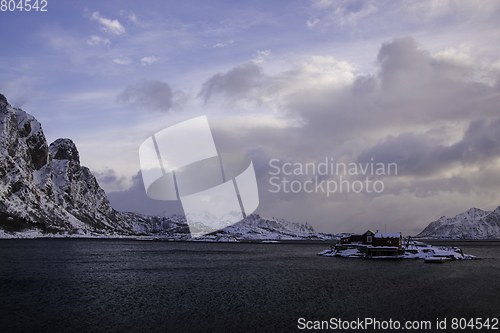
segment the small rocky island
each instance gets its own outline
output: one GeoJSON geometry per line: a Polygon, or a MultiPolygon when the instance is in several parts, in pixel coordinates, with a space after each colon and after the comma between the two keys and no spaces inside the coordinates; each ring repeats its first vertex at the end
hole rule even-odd
{"type": "Polygon", "coordinates": [[[374,232],[369,230],[362,234],[352,234],[342,237],[339,243],[327,250],[317,253],[321,256],[334,256],[350,258],[391,259],[423,259],[427,262],[444,262],[450,260],[454,260],[475,259],[475,256],[466,254],[458,247],[438,247],[414,240],[410,237],[403,239],[401,233],[388,233],[374,232]]]}

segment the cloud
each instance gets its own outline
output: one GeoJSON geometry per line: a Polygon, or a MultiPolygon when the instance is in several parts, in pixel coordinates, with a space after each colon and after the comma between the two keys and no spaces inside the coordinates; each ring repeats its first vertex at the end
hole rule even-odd
{"type": "MultiPolygon", "coordinates": [[[[473,68],[461,67],[445,61],[437,61],[425,51],[420,49],[413,38],[401,38],[382,44],[376,58],[377,72],[372,74],[356,75],[356,70],[351,64],[326,56],[307,57],[297,63],[294,68],[272,75],[266,74],[262,68],[252,62],[238,66],[226,72],[214,75],[205,82],[199,94],[207,101],[220,96],[223,102],[231,101],[235,103],[258,99],[272,109],[278,111],[280,116],[298,120],[299,128],[284,129],[282,135],[302,133],[301,144],[314,146],[320,151],[334,140],[339,140],[337,146],[346,140],[361,139],[366,141],[381,140],[390,134],[394,136],[419,129],[426,131],[441,126],[446,122],[466,124],[481,117],[489,119],[496,117],[496,106],[500,98],[497,88],[473,80],[473,68]]],[[[302,151],[312,151],[306,148],[302,151]]]]}
{"type": "Polygon", "coordinates": [[[128,65],[132,63],[132,61],[131,59],[127,57],[122,57],[124,58],[117,58],[112,60],[115,64],[122,65],[128,65]]]}
{"type": "MultiPolygon", "coordinates": [[[[353,80],[355,69],[345,61],[336,61],[333,57],[323,56],[311,56],[303,59],[296,64],[294,68],[277,74],[273,76],[266,75],[261,67],[252,61],[232,69],[223,74],[221,73],[215,75],[202,84],[202,88],[198,95],[204,98],[205,102],[218,98],[226,103],[243,102],[253,102],[259,104],[266,102],[276,105],[293,104],[292,100],[308,89],[314,90],[314,94],[324,90],[348,84],[353,80]]],[[[271,51],[260,51],[259,56],[270,56],[271,51]]]]}
{"type": "Polygon", "coordinates": [[[124,54],[128,54],[129,50],[124,50],[119,46],[107,47],[111,45],[111,40],[98,35],[93,35],[82,37],[77,37],[69,31],[65,31],[57,29],[47,29],[41,33],[47,44],[51,46],[61,57],[59,61],[50,63],[52,70],[56,70],[56,68],[70,68],[80,74],[91,75],[97,74],[107,77],[116,75],[117,71],[115,66],[109,64],[109,61],[115,60],[115,63],[122,64],[127,64],[132,63],[130,59],[123,57],[124,54]]]}
{"type": "Polygon", "coordinates": [[[205,102],[206,102],[218,95],[220,95],[234,99],[248,94],[248,92],[259,85],[262,72],[262,68],[258,66],[252,61],[231,70],[224,74],[216,74],[206,81],[202,86],[202,88],[198,96],[203,97],[205,102]]]}
{"type": "Polygon", "coordinates": [[[120,35],[124,33],[126,29],[122,26],[118,20],[111,20],[104,17],[100,15],[98,11],[97,11],[93,13],[92,12],[91,19],[99,22],[102,26],[104,30],[112,34],[116,35],[120,35]]]}
{"type": "Polygon", "coordinates": [[[458,66],[473,66],[473,61],[470,54],[470,48],[463,45],[459,48],[452,48],[450,47],[435,54],[433,58],[439,61],[449,62],[458,66]]]}
{"type": "Polygon", "coordinates": [[[357,21],[369,15],[378,11],[378,8],[372,4],[368,4],[362,8],[358,11],[354,12],[348,12],[344,9],[338,10],[335,11],[335,16],[337,16],[337,22],[341,25],[349,24],[353,25],[357,23],[357,21]]]}
{"type": "Polygon", "coordinates": [[[322,10],[327,8],[333,6],[334,2],[333,0],[312,0],[312,7],[317,9],[322,10]]]}
{"type": "Polygon", "coordinates": [[[90,45],[96,45],[103,44],[105,45],[110,44],[110,43],[109,39],[100,37],[98,36],[93,35],[87,39],[87,43],[90,45]]]}
{"type": "Polygon", "coordinates": [[[254,59],[252,60],[256,63],[261,63],[265,61],[266,59],[270,57],[272,53],[271,50],[265,50],[261,51],[257,51],[257,57],[254,59]]]}
{"type": "Polygon", "coordinates": [[[223,48],[229,45],[234,43],[234,40],[231,40],[225,43],[219,43],[213,46],[213,48],[223,48]]]}
{"type": "Polygon", "coordinates": [[[142,65],[150,65],[154,63],[158,62],[158,58],[154,56],[146,56],[148,57],[144,57],[140,60],[142,65]]]}
{"type": "MultiPolygon", "coordinates": [[[[332,229],[331,223],[348,226],[347,220],[369,228],[384,219],[396,225],[405,212],[397,207],[406,207],[412,220],[420,226],[452,211],[457,213],[473,206],[481,206],[487,209],[491,202],[500,202],[499,190],[476,185],[475,178],[485,182],[480,170],[496,165],[500,159],[500,121],[498,115],[500,100],[500,85],[490,85],[476,79],[476,66],[445,57],[437,58],[422,48],[414,39],[408,37],[393,40],[382,44],[375,58],[376,72],[360,75],[353,65],[327,56],[304,57],[290,69],[271,75],[254,63],[247,63],[211,77],[204,84],[200,94],[206,100],[234,103],[231,109],[242,107],[250,100],[257,100],[263,115],[285,120],[285,126],[277,127],[270,121],[246,127],[235,122],[214,128],[214,135],[221,151],[240,151],[247,148],[252,152],[258,179],[261,205],[258,212],[268,217],[279,212],[285,218],[297,221],[316,221],[313,225],[319,229],[332,229]],[[361,193],[338,193],[328,198],[324,195],[299,193],[270,193],[268,161],[277,157],[281,162],[319,163],[328,158],[336,162],[364,163],[369,162],[398,163],[398,176],[385,178],[386,190],[380,195],[361,193]],[[378,219],[369,215],[368,207],[377,212],[378,219]]],[[[496,69],[490,68],[488,76],[500,78],[496,69]]],[[[294,176],[290,179],[308,180],[307,176],[294,176]]]]}
{"type": "Polygon", "coordinates": [[[142,22],[140,22],[135,13],[131,11],[127,13],[127,11],[125,10],[120,10],[119,13],[121,17],[125,17],[128,21],[138,26],[143,26],[142,22]]]}
{"type": "MultiPolygon", "coordinates": [[[[358,21],[378,11],[380,9],[371,2],[373,1],[368,2],[350,1],[340,1],[336,2],[329,0],[312,0],[312,8],[318,11],[315,15],[319,15],[323,18],[322,20],[324,25],[328,25],[335,24],[341,26],[352,26],[356,25],[358,21]]],[[[311,28],[321,21],[316,17],[314,20],[307,21],[307,26],[311,28]]]]}
{"type": "Polygon", "coordinates": [[[283,80],[273,79],[278,83],[275,88],[279,92],[281,109],[288,114],[302,119],[305,141],[318,147],[324,147],[319,142],[343,141],[359,137],[365,140],[381,139],[391,133],[396,136],[402,133],[414,131],[418,127],[428,130],[437,126],[441,126],[439,122],[469,122],[481,117],[491,119],[495,116],[494,105],[499,102],[499,96],[493,87],[476,82],[471,81],[472,74],[462,68],[449,63],[436,62],[427,52],[419,49],[416,42],[411,38],[403,38],[382,44],[377,57],[378,73],[354,76],[349,66],[336,63],[331,59],[317,59],[294,72],[282,73],[283,80]],[[329,70],[329,75],[320,75],[325,69],[329,70]],[[316,70],[321,65],[322,71],[316,70]]]}
{"type": "Polygon", "coordinates": [[[306,23],[308,28],[313,28],[314,26],[320,22],[320,20],[319,19],[315,19],[313,20],[308,20],[306,23]]]}
{"type": "Polygon", "coordinates": [[[480,119],[471,121],[461,140],[450,145],[443,145],[440,140],[427,133],[420,134],[404,133],[396,137],[390,137],[384,141],[365,151],[359,156],[358,161],[366,163],[372,158],[378,162],[386,163],[391,162],[397,163],[399,169],[404,176],[413,175],[428,175],[438,172],[456,169],[456,163],[466,167],[472,165],[480,166],[486,165],[493,160],[500,158],[500,119],[491,120],[480,119]]]}
{"type": "Polygon", "coordinates": [[[165,82],[157,80],[152,80],[148,81],[145,81],[132,85],[127,86],[125,90],[117,96],[117,101],[126,104],[130,104],[137,108],[146,109],[153,111],[166,112],[172,109],[175,105],[174,98],[174,94],[170,86],[165,82]]]}
{"type": "Polygon", "coordinates": [[[100,186],[107,192],[118,191],[123,190],[126,184],[126,178],[123,176],[118,176],[114,170],[107,168],[102,171],[92,171],[92,173],[96,178],[100,186]]]}
{"type": "Polygon", "coordinates": [[[139,23],[137,17],[135,13],[131,12],[128,16],[128,19],[132,22],[136,24],[138,24],[139,23]]]}
{"type": "Polygon", "coordinates": [[[426,1],[412,0],[405,3],[405,11],[415,19],[416,18],[427,22],[432,20],[441,19],[447,16],[449,17],[455,15],[460,17],[463,21],[465,16],[470,20],[478,20],[483,21],[487,18],[491,18],[491,14],[498,10],[500,6],[497,2],[492,1],[488,2],[458,1],[438,1],[430,0],[426,1]]]}

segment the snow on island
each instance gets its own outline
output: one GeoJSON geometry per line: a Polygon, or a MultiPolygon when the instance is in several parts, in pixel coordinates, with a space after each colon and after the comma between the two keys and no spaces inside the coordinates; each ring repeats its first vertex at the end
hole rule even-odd
{"type": "Polygon", "coordinates": [[[442,247],[434,246],[418,241],[412,240],[410,237],[402,239],[401,233],[380,233],[369,230],[363,234],[352,234],[348,236],[342,237],[340,243],[317,254],[321,256],[334,256],[352,258],[411,259],[423,259],[427,262],[443,262],[447,260],[452,260],[475,259],[475,256],[466,254],[458,247],[442,247]]]}

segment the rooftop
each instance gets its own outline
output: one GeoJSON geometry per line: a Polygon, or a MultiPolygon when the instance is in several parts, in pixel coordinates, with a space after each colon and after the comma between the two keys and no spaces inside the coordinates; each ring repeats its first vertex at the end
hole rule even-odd
{"type": "Polygon", "coordinates": [[[402,235],[401,234],[400,232],[394,233],[386,233],[388,232],[381,233],[383,232],[378,232],[373,236],[376,238],[398,238],[402,235]]]}

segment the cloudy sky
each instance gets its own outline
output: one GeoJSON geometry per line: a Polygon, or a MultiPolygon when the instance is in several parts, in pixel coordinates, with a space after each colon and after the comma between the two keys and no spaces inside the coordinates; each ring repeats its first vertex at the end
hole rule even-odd
{"type": "MultiPolygon", "coordinates": [[[[49,143],[60,137],[71,137],[79,149],[82,164],[91,168],[116,209],[152,214],[183,212],[178,202],[162,202],[146,198],[139,170],[138,148],[145,139],[165,127],[202,115],[208,116],[218,152],[245,152],[254,160],[261,203],[256,213],[297,222],[308,222],[320,232],[362,232],[368,228],[414,234],[443,215],[451,217],[472,207],[493,210],[500,204],[500,1],[340,1],[324,0],[302,1],[74,1],[48,0],[46,11],[0,11],[0,90],[13,106],[24,108],[41,122],[49,143]],[[336,163],[397,163],[398,175],[369,175],[369,180],[384,182],[383,192],[315,193],[278,191],[270,182],[274,169],[268,163],[275,158],[279,167],[286,163],[322,163],[327,159],[336,163]]],[[[312,174],[285,176],[297,186],[315,178],[312,174]]],[[[348,182],[365,181],[366,175],[346,175],[348,182]]],[[[321,175],[319,181],[339,181],[339,175],[321,175]]]]}

